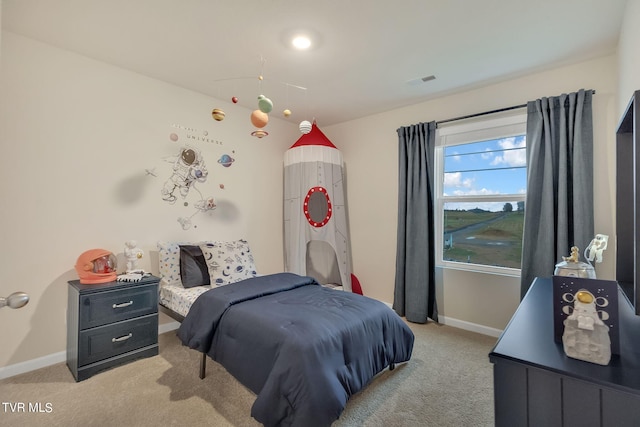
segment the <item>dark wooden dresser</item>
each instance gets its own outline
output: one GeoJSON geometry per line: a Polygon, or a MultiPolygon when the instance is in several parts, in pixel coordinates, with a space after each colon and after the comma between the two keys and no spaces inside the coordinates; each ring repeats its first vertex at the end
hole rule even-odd
{"type": "Polygon", "coordinates": [[[603,366],[570,358],[565,355],[562,344],[554,341],[554,329],[552,279],[537,277],[489,356],[494,368],[495,423],[497,427],[506,426],[549,426],[596,426],[609,427],[640,426],[640,317],[636,316],[628,301],[618,287],[619,311],[620,355],[613,355],[609,365],[603,366]]]}
{"type": "Polygon", "coordinates": [[[159,277],[149,276],[136,283],[115,282],[87,285],[80,284],[78,280],[68,281],[67,334],[67,364],[77,382],[82,381],[101,371],[140,358],[158,355],[158,289],[159,277]]]}

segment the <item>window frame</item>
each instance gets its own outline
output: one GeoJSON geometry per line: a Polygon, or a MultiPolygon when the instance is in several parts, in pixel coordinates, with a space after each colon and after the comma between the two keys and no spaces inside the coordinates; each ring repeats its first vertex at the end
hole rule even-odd
{"type": "Polygon", "coordinates": [[[516,136],[526,135],[526,112],[519,109],[499,116],[493,115],[489,117],[476,117],[471,120],[458,121],[441,125],[436,130],[435,165],[434,169],[435,177],[435,205],[437,214],[435,228],[436,267],[518,277],[521,275],[521,269],[493,266],[444,260],[444,207],[446,203],[471,202],[526,202],[526,191],[522,194],[506,194],[455,196],[444,196],[444,169],[445,161],[444,152],[447,147],[516,136]]]}

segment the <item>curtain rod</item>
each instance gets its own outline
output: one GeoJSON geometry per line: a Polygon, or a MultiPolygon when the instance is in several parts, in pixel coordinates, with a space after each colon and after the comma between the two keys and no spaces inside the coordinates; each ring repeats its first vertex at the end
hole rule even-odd
{"type": "MultiPolygon", "coordinates": [[[[438,121],[436,122],[436,126],[446,123],[480,116],[496,113],[508,111],[521,108],[527,107],[527,103],[519,105],[483,112],[472,114],[444,120],[438,121]]],[[[592,95],[597,92],[595,90],[591,90],[592,95]]]]}

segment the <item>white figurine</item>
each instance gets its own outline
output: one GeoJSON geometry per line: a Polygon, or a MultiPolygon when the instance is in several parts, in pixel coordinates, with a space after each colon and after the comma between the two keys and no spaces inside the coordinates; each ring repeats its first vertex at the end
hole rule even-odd
{"type": "Polygon", "coordinates": [[[602,252],[607,248],[608,244],[608,236],[601,234],[596,234],[595,238],[592,240],[587,248],[588,255],[585,257],[590,261],[594,261],[594,259],[596,263],[602,263],[602,252]]]}
{"type": "Polygon", "coordinates": [[[130,273],[137,270],[137,261],[143,257],[144,253],[141,249],[137,248],[137,242],[134,240],[128,240],[125,244],[124,254],[127,262],[126,267],[126,273],[130,273]]]}

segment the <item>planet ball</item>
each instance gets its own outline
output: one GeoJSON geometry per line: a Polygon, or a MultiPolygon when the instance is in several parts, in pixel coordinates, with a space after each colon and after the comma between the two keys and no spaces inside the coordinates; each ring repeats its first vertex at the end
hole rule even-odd
{"type": "Polygon", "coordinates": [[[292,113],[289,109],[285,109],[283,112],[284,117],[289,117],[292,113]]]}
{"type": "Polygon", "coordinates": [[[258,98],[258,106],[261,112],[267,113],[267,114],[271,112],[273,108],[273,104],[271,100],[263,95],[259,95],[258,98]]]}
{"type": "Polygon", "coordinates": [[[227,154],[223,154],[218,161],[218,163],[225,167],[228,167],[236,160],[227,154]]]}
{"type": "Polygon", "coordinates": [[[302,134],[306,134],[310,133],[312,126],[310,122],[305,120],[300,123],[299,128],[302,134]]]}
{"type": "Polygon", "coordinates": [[[262,138],[269,135],[268,134],[266,131],[264,131],[259,129],[252,132],[251,135],[256,137],[258,138],[262,138]]]}
{"type": "Polygon", "coordinates": [[[263,112],[260,110],[254,110],[251,115],[251,122],[255,127],[260,128],[261,128],[267,125],[269,119],[267,114],[263,112]]]}
{"type": "Polygon", "coordinates": [[[212,110],[212,116],[216,121],[220,121],[224,120],[225,116],[225,112],[222,110],[217,108],[212,110]]]}
{"type": "Polygon", "coordinates": [[[171,133],[170,135],[170,139],[175,142],[176,140],[177,142],[179,138],[177,134],[175,133],[171,133]]]}
{"type": "Polygon", "coordinates": [[[238,102],[238,98],[234,96],[234,97],[231,98],[231,99],[234,104],[238,102]]]}

